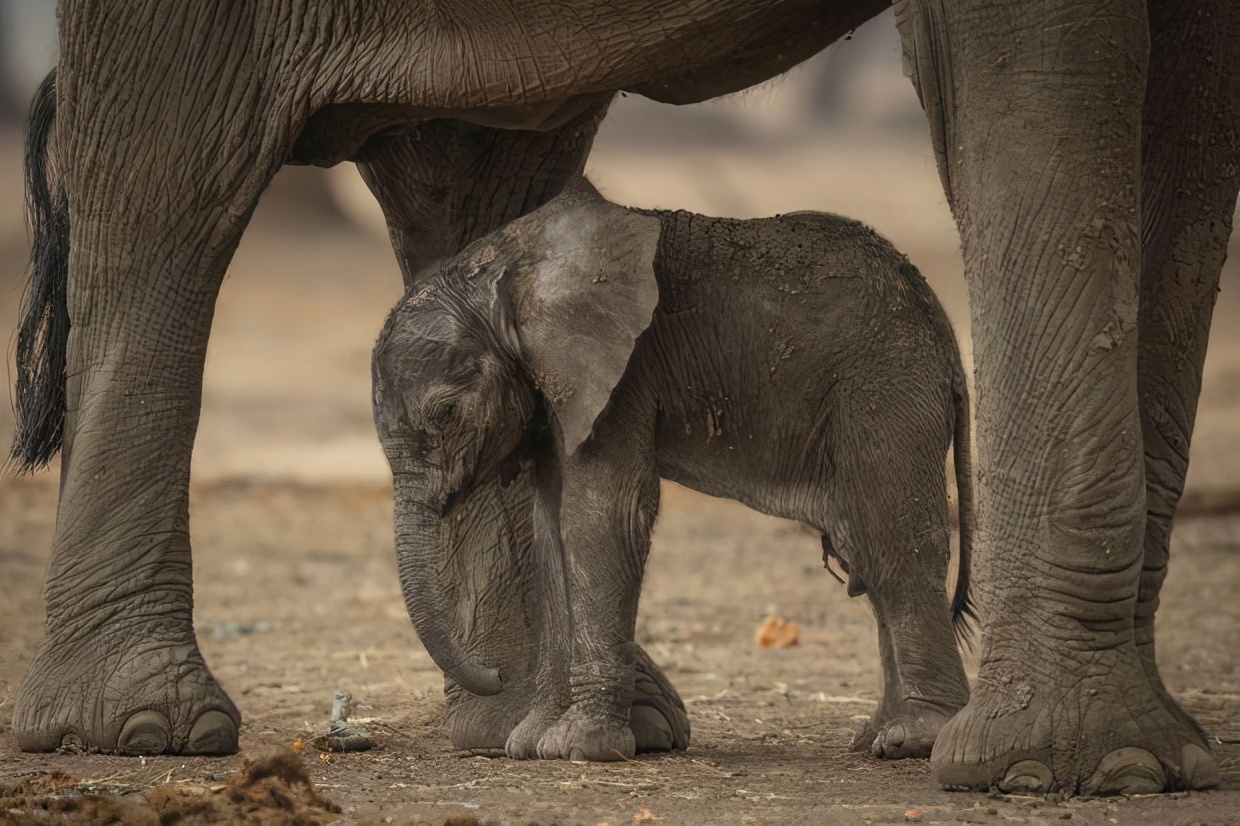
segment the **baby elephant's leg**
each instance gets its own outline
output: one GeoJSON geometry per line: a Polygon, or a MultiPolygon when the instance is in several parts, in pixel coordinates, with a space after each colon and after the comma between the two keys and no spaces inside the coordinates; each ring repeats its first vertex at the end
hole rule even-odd
{"type": "MultiPolygon", "coordinates": [[[[642,577],[659,496],[658,476],[652,462],[640,460],[641,449],[617,442],[588,445],[564,463],[560,508],[560,530],[563,541],[565,577],[572,619],[568,709],[542,737],[538,746],[538,757],[599,761],[623,760],[635,754],[635,734],[652,726],[667,727],[669,747],[676,747],[675,720],[657,721],[663,710],[639,705],[634,711],[636,648],[633,639],[642,577]]],[[[678,709],[668,708],[673,717],[678,709]]]]}
{"type": "Polygon", "coordinates": [[[875,716],[858,729],[851,744],[854,751],[868,750],[876,757],[894,759],[929,756],[940,729],[968,700],[968,686],[947,617],[947,600],[941,588],[932,602],[912,602],[894,591],[906,589],[910,583],[900,583],[868,594],[878,627],[880,655],[883,667],[883,696],[875,716]]]}
{"type": "Polygon", "coordinates": [[[907,455],[903,463],[871,458],[866,467],[852,468],[840,517],[847,539],[851,584],[855,590],[864,588],[877,622],[883,682],[881,703],[873,716],[854,736],[852,747],[885,758],[928,757],[941,727],[968,701],[969,689],[954,636],[945,585],[950,551],[950,535],[940,460],[931,461],[926,473],[910,472],[907,455]],[[893,467],[902,468],[898,479],[890,472],[893,467]]]}

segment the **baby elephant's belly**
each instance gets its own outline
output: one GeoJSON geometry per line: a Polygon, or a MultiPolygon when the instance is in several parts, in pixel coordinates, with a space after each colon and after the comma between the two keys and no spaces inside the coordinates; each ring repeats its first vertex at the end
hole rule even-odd
{"type": "Polygon", "coordinates": [[[657,449],[660,477],[708,495],[735,500],[763,513],[788,519],[815,522],[822,499],[830,486],[832,462],[826,441],[805,428],[729,415],[726,410],[706,408],[693,417],[661,412],[657,434],[657,449]]]}

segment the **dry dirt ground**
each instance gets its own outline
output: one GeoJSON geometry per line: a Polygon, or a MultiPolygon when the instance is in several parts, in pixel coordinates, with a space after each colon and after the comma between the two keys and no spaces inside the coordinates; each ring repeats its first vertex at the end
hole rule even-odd
{"type": "MultiPolygon", "coordinates": [[[[13,695],[41,639],[43,581],[55,508],[55,474],[0,481],[0,822],[512,823],[653,824],[744,823],[1235,823],[1240,814],[1240,517],[1226,512],[1240,454],[1240,318],[1234,250],[1216,322],[1191,481],[1194,511],[1180,522],[1159,625],[1159,654],[1167,684],[1209,732],[1222,768],[1222,788],[1210,793],[1107,800],[1054,800],[941,792],[923,760],[886,763],[846,751],[851,731],[875,706],[878,681],[874,625],[864,602],[851,600],[822,567],[817,542],[797,527],[677,488],[667,487],[642,601],[639,636],[686,698],[694,730],[690,752],[607,765],[512,761],[454,754],[441,728],[441,678],[411,629],[398,590],[393,559],[390,494],[370,421],[368,359],[371,342],[399,288],[395,265],[381,235],[307,206],[294,192],[297,171],[283,173],[254,220],[223,289],[210,353],[192,496],[197,628],[207,662],[243,711],[242,756],[219,759],[20,755],[8,727],[13,695]],[[348,689],[380,749],[333,756],[316,748],[336,689],[348,689]],[[756,647],[754,630],[771,613],[798,623],[802,642],[784,651],[756,647]],[[301,742],[296,758],[245,767],[245,760],[301,742]],[[302,778],[335,806],[314,802],[302,778]]],[[[967,314],[953,231],[927,149],[920,143],[847,142],[827,136],[761,147],[713,146],[686,155],[672,146],[638,152],[603,137],[591,166],[606,193],[621,201],[744,216],[808,208],[828,209],[868,220],[910,254],[938,290],[967,348],[967,314]]],[[[16,222],[19,182],[12,139],[0,144],[0,339],[10,341],[25,242],[16,222]]],[[[0,448],[12,423],[0,404],[0,448]]]]}

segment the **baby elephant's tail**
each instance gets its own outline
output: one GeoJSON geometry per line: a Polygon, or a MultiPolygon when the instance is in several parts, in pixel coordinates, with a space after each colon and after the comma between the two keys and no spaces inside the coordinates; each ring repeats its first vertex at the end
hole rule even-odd
{"type": "Polygon", "coordinates": [[[958,571],[955,588],[950,608],[953,626],[958,640],[966,649],[972,649],[973,623],[978,618],[970,590],[970,566],[975,524],[970,433],[970,410],[968,388],[957,351],[954,387],[955,424],[953,436],[955,473],[957,486],[959,537],[958,571]]]}

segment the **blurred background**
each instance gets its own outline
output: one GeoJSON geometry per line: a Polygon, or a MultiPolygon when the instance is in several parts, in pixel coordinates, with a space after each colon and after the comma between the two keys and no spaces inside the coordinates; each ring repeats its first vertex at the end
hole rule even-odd
{"type": "MultiPolygon", "coordinates": [[[[891,13],[884,14],[788,74],[752,90],[703,104],[677,108],[630,96],[617,100],[599,135],[587,171],[606,196],[636,206],[684,208],[714,215],[750,217],[802,209],[833,211],[868,222],[908,254],[930,281],[953,319],[967,361],[971,361],[968,316],[956,233],[937,178],[926,126],[911,85],[902,73],[899,41],[891,13]]],[[[375,334],[400,291],[400,279],[376,205],[350,163],[333,170],[286,168],[267,192],[234,260],[220,297],[207,368],[202,421],[194,458],[195,481],[237,477],[324,481],[386,481],[388,471],[374,435],[370,412],[369,355],[375,334]]],[[[21,206],[21,140],[24,112],[34,89],[55,61],[54,0],[0,0],[0,338],[6,345],[5,373],[12,398],[14,333],[28,248],[21,206]]],[[[1236,241],[1225,273],[1193,454],[1190,488],[1201,495],[1240,485],[1240,310],[1236,241]]],[[[7,452],[12,426],[11,404],[0,404],[0,447],[7,452]]]]}

